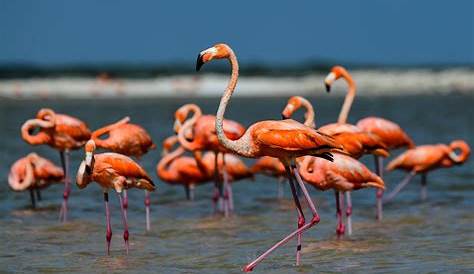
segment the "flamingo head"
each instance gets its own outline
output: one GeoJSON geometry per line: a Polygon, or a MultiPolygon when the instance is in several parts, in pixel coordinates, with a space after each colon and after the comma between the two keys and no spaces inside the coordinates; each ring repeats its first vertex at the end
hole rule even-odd
{"type": "Polygon", "coordinates": [[[468,160],[469,156],[470,156],[471,150],[469,146],[465,141],[461,140],[455,140],[451,142],[449,146],[451,149],[449,156],[456,164],[461,164],[468,160]],[[456,153],[456,151],[458,151],[461,153],[456,153]]]}
{"type": "Polygon", "coordinates": [[[282,115],[282,119],[290,119],[294,112],[300,108],[302,103],[301,100],[302,99],[298,96],[293,96],[288,100],[287,104],[281,114],[282,115]]]}
{"type": "Polygon", "coordinates": [[[85,168],[87,173],[91,173],[94,163],[94,159],[93,155],[96,148],[95,142],[92,140],[90,140],[86,143],[85,148],[86,155],[85,160],[85,168]]]}
{"type": "Polygon", "coordinates": [[[324,81],[327,93],[328,92],[330,92],[332,84],[337,80],[347,74],[347,70],[343,67],[341,66],[336,66],[332,67],[331,71],[326,77],[324,81]]]}
{"type": "Polygon", "coordinates": [[[213,59],[220,59],[229,58],[231,50],[229,46],[223,43],[219,43],[211,47],[200,52],[197,58],[196,65],[196,71],[199,71],[203,64],[208,62],[212,60],[213,59]]]}
{"type": "Polygon", "coordinates": [[[47,108],[43,108],[39,110],[36,117],[38,119],[46,121],[53,121],[55,117],[55,112],[51,109],[47,108]]]}

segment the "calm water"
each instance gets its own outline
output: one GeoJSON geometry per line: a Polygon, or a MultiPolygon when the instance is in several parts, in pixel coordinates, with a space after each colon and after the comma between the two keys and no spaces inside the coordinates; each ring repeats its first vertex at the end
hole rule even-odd
{"type": "MultiPolygon", "coordinates": [[[[184,201],[184,190],[157,181],[158,190],[152,196],[152,232],[145,233],[143,191],[129,191],[130,199],[129,217],[131,236],[131,253],[126,257],[123,247],[122,228],[117,196],[111,195],[113,232],[111,256],[105,256],[105,221],[101,190],[94,183],[80,192],[74,185],[70,203],[70,221],[64,225],[57,223],[58,211],[63,186],[57,185],[43,191],[43,199],[37,210],[30,209],[29,194],[10,192],[6,180],[10,164],[33,150],[59,163],[59,153],[45,146],[31,147],[20,139],[19,129],[22,122],[33,116],[40,107],[46,106],[81,118],[93,128],[115,121],[125,115],[130,115],[133,121],[144,126],[158,143],[171,133],[173,111],[184,102],[197,101],[206,112],[215,112],[218,99],[168,100],[108,101],[0,101],[0,124],[1,132],[0,155],[2,179],[0,186],[0,272],[79,272],[96,273],[132,271],[139,273],[238,273],[243,265],[295,228],[296,216],[287,187],[285,199],[276,199],[276,185],[273,179],[258,176],[254,181],[240,182],[234,185],[236,210],[234,215],[227,219],[212,214],[211,198],[212,190],[211,185],[198,187],[195,202],[184,201]]],[[[362,190],[353,194],[354,212],[354,235],[341,240],[335,237],[335,212],[332,192],[323,193],[310,188],[311,195],[319,208],[322,222],[303,235],[302,267],[294,267],[295,240],[277,251],[254,270],[261,273],[368,272],[454,272],[474,272],[474,171],[472,161],[463,166],[434,172],[428,176],[428,201],[419,203],[419,178],[415,179],[393,203],[385,208],[383,223],[374,221],[374,190],[362,190]]],[[[369,114],[397,120],[418,143],[448,142],[455,138],[463,138],[474,146],[473,111],[474,97],[452,96],[424,96],[401,98],[357,98],[350,117],[352,123],[369,114]]],[[[278,119],[286,98],[261,99],[233,99],[227,116],[248,125],[257,120],[268,118],[278,119]]],[[[315,105],[318,125],[335,121],[342,99],[324,96],[311,99],[315,105]]],[[[156,179],[155,168],[159,158],[159,149],[143,158],[142,163],[152,176],[156,179]]],[[[387,187],[392,188],[403,176],[399,171],[386,176],[387,187]]],[[[72,152],[72,169],[75,173],[83,152],[72,152]]],[[[368,156],[364,161],[372,168],[372,159],[368,156]]]]}

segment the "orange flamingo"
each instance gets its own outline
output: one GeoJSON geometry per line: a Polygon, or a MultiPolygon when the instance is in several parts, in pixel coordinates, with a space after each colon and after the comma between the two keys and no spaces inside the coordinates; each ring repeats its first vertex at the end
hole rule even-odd
{"type": "Polygon", "coordinates": [[[63,201],[60,212],[60,218],[63,222],[67,220],[67,204],[71,189],[70,188],[69,159],[69,151],[81,148],[90,137],[90,131],[85,123],[76,118],[63,114],[59,114],[50,109],[44,108],[37,113],[36,119],[27,120],[21,127],[21,136],[26,142],[32,145],[37,145],[46,144],[58,150],[59,150],[63,170],[65,177],[65,186],[63,194],[63,201]],[[32,133],[36,128],[40,128],[36,135],[32,133]]]}
{"type": "MultiPolygon", "coordinates": [[[[219,143],[215,130],[215,116],[211,115],[203,115],[201,110],[196,104],[186,104],[179,108],[175,113],[175,130],[177,130],[180,144],[187,150],[191,152],[208,150],[213,151],[215,154],[228,152],[228,150],[219,143]],[[185,120],[189,113],[193,113],[192,117],[186,120],[185,120]],[[191,131],[192,133],[192,141],[188,141],[191,131]]],[[[216,168],[218,165],[217,161],[218,157],[215,157],[215,169],[216,188],[219,192],[219,199],[224,198],[224,210],[226,217],[228,214],[228,209],[234,207],[226,197],[230,197],[229,193],[224,193],[224,190],[228,190],[232,188],[225,179],[223,186],[220,182],[219,168],[216,168]]],[[[225,119],[224,124],[224,130],[227,137],[234,140],[242,136],[246,129],[240,124],[234,121],[225,119]]],[[[224,179],[228,177],[223,174],[224,179]]],[[[221,170],[225,172],[225,167],[221,170]]]]}
{"type": "Polygon", "coordinates": [[[387,167],[387,171],[391,171],[395,169],[400,169],[408,172],[407,176],[398,184],[392,192],[388,194],[384,200],[384,203],[391,201],[400,191],[403,187],[407,185],[416,174],[421,174],[421,199],[425,201],[427,194],[426,188],[427,180],[427,173],[435,169],[442,168],[447,168],[456,165],[460,165],[467,161],[470,155],[470,148],[467,143],[462,140],[454,140],[448,145],[442,144],[417,146],[416,148],[409,149],[390,162],[387,167]],[[459,155],[455,152],[459,150],[459,155]]]}
{"type": "Polygon", "coordinates": [[[251,168],[252,174],[258,174],[258,173],[266,175],[266,176],[275,177],[278,179],[278,198],[283,198],[283,185],[286,175],[285,167],[278,158],[271,157],[265,156],[257,160],[251,168]]]}
{"type": "MultiPolygon", "coordinates": [[[[377,135],[368,132],[364,132],[352,125],[346,124],[334,124],[328,132],[338,143],[343,145],[346,152],[354,158],[358,159],[363,155],[368,153],[383,157],[387,157],[389,154],[385,145],[377,135]],[[351,129],[348,131],[344,131],[344,129],[351,129]]],[[[314,111],[313,107],[309,101],[303,97],[299,96],[294,96],[289,99],[282,113],[282,118],[290,118],[300,107],[304,107],[306,109],[305,118],[306,116],[305,125],[309,125],[316,126],[314,119],[315,119],[314,111]]],[[[346,217],[347,219],[348,234],[352,235],[352,221],[351,217],[352,213],[352,207],[351,194],[348,190],[345,194],[347,201],[346,217]]],[[[338,208],[340,208],[339,204],[342,199],[337,188],[335,188],[336,194],[336,203],[338,208]]],[[[336,231],[337,235],[344,234],[344,227],[342,224],[338,224],[336,231]]],[[[338,222],[343,219],[338,218],[338,222]]]]}
{"type": "Polygon", "coordinates": [[[301,234],[305,231],[319,222],[320,218],[307,190],[298,173],[294,159],[299,156],[312,155],[332,160],[331,151],[337,151],[343,148],[330,137],[324,135],[313,129],[290,119],[277,121],[260,121],[249,127],[241,137],[235,140],[229,139],[224,132],[223,124],[225,111],[228,103],[236,86],[238,77],[238,64],[236,56],[231,48],[225,44],[217,44],[212,47],[200,52],[197,59],[196,70],[200,69],[203,64],[215,59],[228,59],[232,68],[232,76],[219,104],[215,120],[215,127],[219,143],[228,150],[239,155],[250,158],[269,156],[279,158],[285,166],[298,214],[298,228],[273,246],[252,262],[245,266],[244,271],[252,271],[254,267],[273,251],[296,236],[298,240],[296,256],[296,265],[300,264],[301,234]],[[313,217],[309,223],[305,223],[305,218],[294,187],[292,170],[310,207],[313,217]]]}
{"type": "Polygon", "coordinates": [[[121,194],[122,190],[130,188],[138,188],[150,191],[155,191],[155,186],[150,177],[143,168],[127,156],[120,154],[111,152],[98,154],[94,154],[96,147],[94,140],[89,140],[85,146],[85,158],[80,165],[77,173],[76,182],[77,186],[81,189],[85,188],[89,183],[95,181],[103,188],[106,213],[106,226],[107,254],[110,254],[110,244],[112,233],[110,219],[110,214],[108,202],[108,191],[112,188],[116,191],[119,199],[122,215],[122,219],[124,227],[124,232],[123,236],[127,254],[129,249],[129,236],[127,216],[125,215],[124,206],[121,194]]]}
{"type": "Polygon", "coordinates": [[[156,167],[156,172],[158,177],[165,182],[172,184],[176,184],[183,185],[185,189],[187,200],[194,200],[194,191],[195,185],[207,182],[212,179],[212,175],[208,174],[207,168],[204,164],[199,168],[198,162],[194,157],[182,156],[185,152],[184,147],[179,147],[175,150],[171,152],[170,151],[174,145],[178,142],[178,136],[171,136],[163,141],[163,156],[156,167]]]}
{"type": "MultiPolygon", "coordinates": [[[[330,162],[314,157],[306,156],[298,159],[301,163],[299,169],[302,178],[308,183],[321,190],[334,189],[336,196],[336,206],[338,223],[336,231],[338,235],[343,235],[345,230],[342,218],[343,201],[342,196],[337,194],[341,192],[346,192],[368,187],[374,187],[380,189],[384,189],[384,182],[380,177],[373,173],[363,164],[357,160],[351,157],[337,153],[333,153],[334,161],[330,162]]],[[[348,204],[348,209],[352,210],[352,206],[348,204]]]]}
{"type": "MultiPolygon", "coordinates": [[[[98,129],[92,133],[91,138],[95,143],[97,147],[112,151],[116,153],[123,154],[132,157],[132,156],[138,159],[150,150],[156,148],[156,147],[147,131],[145,129],[138,125],[130,123],[130,117],[126,117],[115,123],[98,129]],[[108,136],[105,140],[100,138],[107,134],[108,136]]],[[[145,202],[144,200],[146,216],[146,230],[150,232],[150,197],[149,192],[145,189],[145,202]]],[[[128,203],[127,189],[123,190],[125,215],[127,215],[128,203]]]]}
{"type": "Polygon", "coordinates": [[[36,191],[37,198],[41,201],[41,196],[39,190],[47,187],[53,183],[62,183],[64,180],[64,173],[62,169],[47,159],[42,157],[35,153],[31,153],[26,156],[16,161],[11,167],[8,179],[10,188],[15,191],[22,191],[29,190],[32,206],[34,209],[36,206],[35,195],[34,191],[36,191]]]}
{"type": "MultiPolygon", "coordinates": [[[[354,99],[356,95],[356,84],[349,72],[343,66],[334,66],[331,71],[324,80],[327,91],[330,92],[333,82],[341,78],[345,79],[348,85],[348,90],[340,113],[338,119],[338,123],[326,125],[325,129],[321,128],[319,129],[329,134],[328,131],[346,131],[361,130],[375,134],[389,149],[394,149],[406,146],[410,148],[414,147],[414,143],[402,129],[396,123],[377,117],[370,117],[360,120],[357,126],[347,124],[348,115],[354,99]]],[[[376,192],[376,219],[381,220],[383,211],[382,204],[383,190],[379,189],[376,192]]],[[[387,157],[386,156],[374,154],[374,156],[376,173],[381,177],[383,177],[383,157],[387,157]]]]}

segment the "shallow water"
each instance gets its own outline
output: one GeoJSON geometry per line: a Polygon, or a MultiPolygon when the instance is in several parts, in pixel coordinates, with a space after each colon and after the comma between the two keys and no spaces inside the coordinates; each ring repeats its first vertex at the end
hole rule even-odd
{"type": "MultiPolygon", "coordinates": [[[[0,124],[1,132],[0,155],[2,179],[0,186],[0,272],[80,272],[95,273],[131,271],[141,273],[240,273],[240,268],[296,227],[296,216],[287,186],[284,199],[278,200],[275,179],[259,176],[253,181],[245,181],[234,184],[236,212],[228,219],[214,214],[210,200],[213,188],[209,184],[197,188],[196,202],[185,201],[183,188],[169,186],[157,180],[158,189],[152,196],[152,231],[145,234],[143,191],[129,190],[130,201],[129,212],[131,253],[126,257],[123,245],[120,212],[116,195],[111,195],[113,232],[111,256],[105,256],[105,221],[101,190],[94,184],[81,191],[74,186],[70,201],[70,221],[64,225],[57,222],[62,190],[62,185],[55,185],[42,192],[43,199],[36,210],[31,210],[28,193],[15,193],[9,190],[6,179],[11,163],[33,150],[59,163],[59,154],[47,146],[30,147],[20,139],[19,130],[21,123],[34,115],[39,108],[45,106],[79,117],[95,128],[130,114],[132,121],[142,125],[150,132],[157,144],[171,133],[174,109],[187,102],[198,102],[206,113],[215,112],[218,99],[176,99],[97,101],[0,101],[0,124]]],[[[341,240],[335,237],[335,212],[332,192],[321,192],[308,188],[320,211],[321,223],[303,235],[302,267],[294,267],[295,241],[289,242],[254,269],[256,273],[373,272],[470,272],[474,272],[474,171],[472,161],[462,166],[433,172],[428,177],[428,200],[423,203],[419,201],[419,178],[415,179],[391,204],[385,207],[384,220],[378,224],[374,219],[374,207],[375,195],[373,190],[363,190],[353,193],[354,234],[341,240]]],[[[358,119],[370,115],[385,117],[399,122],[418,144],[449,141],[458,137],[474,145],[474,96],[431,96],[358,98],[352,109],[350,121],[355,123],[358,119]]],[[[278,119],[286,98],[273,98],[241,99],[235,98],[225,116],[248,125],[255,121],[268,118],[278,119]]],[[[315,105],[318,125],[335,121],[342,98],[322,96],[310,99],[315,105]]],[[[156,179],[155,168],[160,153],[157,149],[144,157],[141,162],[149,173],[156,179]]],[[[385,177],[389,190],[403,177],[403,173],[395,172],[385,177]]],[[[71,169],[75,172],[83,152],[72,152],[71,169]]],[[[366,157],[364,161],[372,168],[372,157],[366,157]]]]}

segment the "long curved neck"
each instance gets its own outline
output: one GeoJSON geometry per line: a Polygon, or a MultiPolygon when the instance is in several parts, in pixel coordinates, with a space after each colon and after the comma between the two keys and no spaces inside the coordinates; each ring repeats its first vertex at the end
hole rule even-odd
{"type": "Polygon", "coordinates": [[[32,145],[36,145],[45,144],[49,143],[51,140],[51,138],[49,134],[43,131],[44,128],[49,128],[51,127],[51,123],[49,122],[37,119],[32,119],[27,121],[22,125],[21,130],[21,135],[24,140],[28,143],[32,145]],[[39,126],[40,130],[36,135],[30,134],[30,131],[34,129],[34,128],[39,126]]]}
{"type": "Polygon", "coordinates": [[[160,178],[164,180],[174,180],[178,175],[176,170],[169,170],[169,166],[174,160],[185,152],[185,150],[181,147],[178,148],[172,152],[164,156],[159,162],[157,168],[157,173],[160,178]]]}
{"type": "Polygon", "coordinates": [[[194,126],[196,121],[194,118],[194,115],[192,119],[187,120],[184,124],[180,129],[178,133],[178,139],[182,147],[189,151],[194,151],[199,149],[201,145],[197,142],[195,138],[194,138],[192,142],[188,141],[185,135],[185,133],[193,129],[194,126]]]}
{"type": "Polygon", "coordinates": [[[94,140],[95,144],[99,147],[107,148],[109,146],[108,139],[103,140],[99,137],[101,136],[108,133],[112,130],[120,126],[129,122],[131,118],[127,117],[126,117],[114,123],[98,129],[91,134],[91,139],[94,140]]]}
{"type": "Polygon", "coordinates": [[[301,104],[305,109],[306,111],[305,116],[305,120],[304,125],[307,125],[305,126],[316,128],[315,121],[315,114],[314,109],[311,103],[306,99],[302,97],[300,97],[301,104]]]}
{"type": "Polygon", "coordinates": [[[465,145],[464,145],[453,144],[449,146],[450,152],[448,155],[450,159],[454,162],[458,164],[460,164],[466,161],[468,158],[470,154],[470,148],[465,145]],[[458,154],[454,151],[458,150],[461,152],[458,154]]]}
{"type": "Polygon", "coordinates": [[[356,93],[356,86],[354,81],[350,74],[347,72],[343,72],[342,76],[346,81],[348,85],[348,90],[342,107],[338,118],[338,123],[347,123],[348,115],[355,97],[356,93]]]}
{"type": "Polygon", "coordinates": [[[215,123],[216,131],[219,142],[226,148],[243,156],[247,157],[251,157],[253,156],[249,153],[249,149],[246,149],[239,140],[232,140],[228,139],[224,132],[223,125],[225,111],[228,104],[236,86],[238,78],[239,72],[239,68],[237,59],[232,49],[229,48],[229,61],[231,65],[232,69],[231,77],[227,87],[222,97],[217,111],[215,123]]]}

